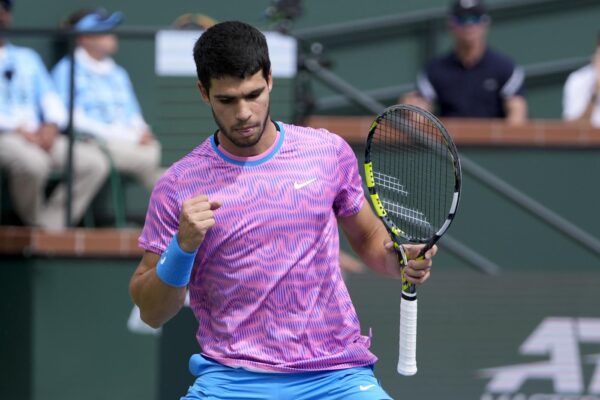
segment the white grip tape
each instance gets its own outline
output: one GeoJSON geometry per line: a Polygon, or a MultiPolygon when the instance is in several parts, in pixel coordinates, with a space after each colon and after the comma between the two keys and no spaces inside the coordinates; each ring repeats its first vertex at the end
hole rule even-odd
{"type": "Polygon", "coordinates": [[[417,371],[416,356],[417,322],[417,299],[411,301],[403,299],[402,298],[400,306],[400,319],[399,342],[399,355],[397,368],[397,372],[402,375],[409,376],[415,375],[417,371]]]}

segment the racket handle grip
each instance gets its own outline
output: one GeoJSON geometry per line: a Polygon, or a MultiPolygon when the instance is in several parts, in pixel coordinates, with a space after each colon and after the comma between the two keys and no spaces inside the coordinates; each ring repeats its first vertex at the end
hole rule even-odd
{"type": "Polygon", "coordinates": [[[397,368],[397,372],[402,375],[409,376],[415,375],[417,371],[416,354],[417,324],[417,300],[415,295],[414,299],[408,300],[403,297],[400,304],[400,319],[399,342],[399,355],[397,368]]]}

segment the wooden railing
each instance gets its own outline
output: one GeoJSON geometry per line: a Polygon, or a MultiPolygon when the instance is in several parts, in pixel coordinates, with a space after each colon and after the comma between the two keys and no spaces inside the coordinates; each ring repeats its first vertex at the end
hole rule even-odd
{"type": "MultiPolygon", "coordinates": [[[[535,147],[573,147],[577,148],[600,147],[600,128],[595,128],[586,123],[565,122],[558,120],[533,120],[521,125],[510,125],[499,119],[453,119],[442,120],[458,145],[469,146],[512,146],[535,147]]],[[[351,143],[364,143],[374,117],[368,116],[312,116],[303,124],[316,128],[324,128],[341,136],[351,143]]]]}
{"type": "Polygon", "coordinates": [[[81,257],[87,256],[100,257],[141,257],[142,251],[137,244],[137,239],[140,233],[139,229],[88,229],[78,228],[55,232],[26,227],[0,226],[0,254],[5,255],[81,257]]]}

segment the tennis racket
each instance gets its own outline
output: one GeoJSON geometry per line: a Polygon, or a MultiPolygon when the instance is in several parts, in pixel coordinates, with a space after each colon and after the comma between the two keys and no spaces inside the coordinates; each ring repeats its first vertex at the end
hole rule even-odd
{"type": "Polygon", "coordinates": [[[399,356],[397,370],[401,375],[413,375],[417,372],[416,355],[417,313],[417,295],[415,285],[408,282],[403,267],[408,263],[402,243],[418,243],[425,244],[418,258],[422,257],[440,238],[447,230],[454,218],[459,202],[461,186],[461,168],[457,149],[447,130],[433,114],[412,105],[395,105],[386,109],[375,119],[370,128],[366,144],[364,169],[370,197],[376,213],[388,230],[394,243],[402,270],[402,286],[400,316],[399,356]]]}

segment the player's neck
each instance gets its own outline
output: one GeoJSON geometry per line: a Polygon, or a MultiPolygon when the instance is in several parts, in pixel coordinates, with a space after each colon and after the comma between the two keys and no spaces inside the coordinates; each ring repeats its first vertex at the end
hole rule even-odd
{"type": "Polygon", "coordinates": [[[460,44],[456,46],[456,53],[457,57],[461,63],[465,68],[470,68],[477,64],[480,61],[484,54],[486,49],[486,46],[485,42],[476,42],[474,43],[464,44],[460,44]]]}
{"type": "Polygon", "coordinates": [[[91,48],[80,46],[79,48],[92,60],[98,62],[102,62],[109,58],[109,57],[105,52],[97,51],[91,48]]]}

